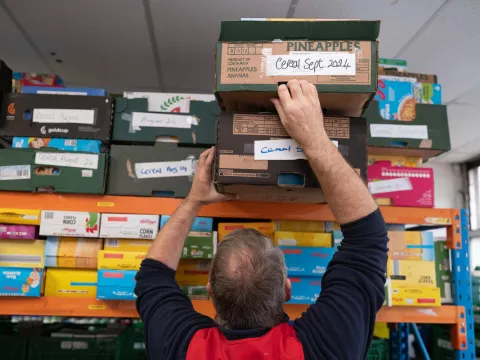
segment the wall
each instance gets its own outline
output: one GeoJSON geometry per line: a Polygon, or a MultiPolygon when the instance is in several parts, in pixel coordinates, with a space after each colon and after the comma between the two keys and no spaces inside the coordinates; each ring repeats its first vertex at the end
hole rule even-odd
{"type": "Polygon", "coordinates": [[[463,178],[460,165],[456,164],[449,164],[432,162],[428,162],[424,166],[434,168],[434,178],[435,186],[434,190],[435,194],[435,208],[461,208],[466,206],[464,202],[464,192],[468,192],[468,189],[463,187],[463,178]]]}

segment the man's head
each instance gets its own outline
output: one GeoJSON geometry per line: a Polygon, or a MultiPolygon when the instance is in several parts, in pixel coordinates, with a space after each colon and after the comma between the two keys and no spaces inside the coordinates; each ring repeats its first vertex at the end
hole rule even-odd
{"type": "Polygon", "coordinates": [[[283,254],[280,249],[275,247],[272,242],[259,232],[253,229],[242,229],[230,233],[220,244],[211,266],[208,288],[217,312],[217,321],[220,326],[233,329],[249,329],[265,327],[273,327],[279,324],[282,320],[284,312],[284,303],[289,300],[291,292],[291,285],[286,275],[286,267],[283,254]]]}

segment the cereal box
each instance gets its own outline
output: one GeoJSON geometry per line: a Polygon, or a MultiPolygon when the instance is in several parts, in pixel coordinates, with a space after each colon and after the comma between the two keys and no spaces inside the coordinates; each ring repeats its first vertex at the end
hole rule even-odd
{"type": "Polygon", "coordinates": [[[190,286],[206,286],[208,282],[211,263],[212,262],[208,260],[188,259],[182,259],[179,263],[176,273],[176,279],[177,283],[181,286],[189,285],[190,286]]]}
{"type": "Polygon", "coordinates": [[[387,276],[393,280],[395,280],[397,286],[421,286],[436,287],[436,280],[435,263],[434,261],[412,260],[393,260],[389,259],[387,263],[387,276]]]}
{"type": "MultiPolygon", "coordinates": [[[[211,232],[213,229],[213,218],[200,217],[196,217],[194,221],[190,230],[192,231],[205,232],[211,232]]],[[[167,222],[171,217],[170,215],[161,215],[160,227],[162,228],[167,222]]]]}
{"type": "Polygon", "coordinates": [[[87,237],[98,237],[99,233],[100,214],[96,212],[81,212],[59,211],[42,210],[41,216],[40,235],[53,236],[87,237]]]}
{"type": "Polygon", "coordinates": [[[245,223],[218,223],[218,232],[219,242],[223,241],[224,237],[235,230],[241,229],[250,228],[254,229],[260,232],[268,238],[273,240],[274,234],[274,226],[273,222],[265,222],[249,223],[243,222],[245,223]]]}
{"type": "Polygon", "coordinates": [[[308,232],[315,232],[320,233],[329,232],[338,228],[339,230],[339,225],[333,222],[321,221],[311,220],[313,221],[303,220],[275,220],[275,230],[278,231],[308,232]]]}
{"type": "Polygon", "coordinates": [[[435,306],[441,306],[440,295],[440,289],[436,287],[416,286],[405,286],[396,280],[387,279],[387,282],[385,287],[386,297],[386,302],[387,306],[424,306],[428,307],[435,306]]]}
{"type": "Polygon", "coordinates": [[[5,267],[0,267],[0,296],[15,296],[38,297],[40,296],[41,284],[43,276],[43,269],[39,268],[27,268],[5,267]]]}
{"type": "Polygon", "coordinates": [[[24,240],[20,241],[16,240],[0,240],[0,267],[10,267],[33,268],[43,268],[44,266],[45,240],[24,240]]]}
{"type": "Polygon", "coordinates": [[[217,232],[208,232],[190,231],[186,239],[184,247],[182,252],[181,259],[212,259],[216,252],[217,246],[217,232]]]}
{"type": "Polygon", "coordinates": [[[127,239],[104,239],[104,250],[113,251],[119,251],[140,252],[147,252],[152,244],[151,240],[127,239]]]}
{"type": "Polygon", "coordinates": [[[32,240],[36,238],[37,232],[38,234],[36,226],[26,225],[20,225],[0,224],[0,239],[28,239],[32,240]]]}
{"type": "Polygon", "coordinates": [[[312,247],[286,246],[280,246],[280,248],[284,254],[286,263],[288,276],[309,276],[322,277],[326,270],[329,262],[331,260],[336,249],[332,248],[312,247]]]}
{"type": "Polygon", "coordinates": [[[322,279],[317,277],[311,277],[307,276],[305,277],[289,277],[292,286],[291,291],[291,299],[286,303],[291,304],[311,304],[315,303],[320,294],[321,290],[321,283],[322,279]]]}
{"type": "Polygon", "coordinates": [[[123,214],[102,214],[101,218],[100,237],[107,238],[124,238],[151,239],[155,239],[159,226],[159,215],[145,215],[123,214]]]}
{"type": "Polygon", "coordinates": [[[91,268],[96,269],[98,260],[98,251],[102,249],[103,241],[102,239],[81,238],[63,237],[47,237],[45,252],[45,267],[52,267],[75,268],[91,268]]]}
{"type": "Polygon", "coordinates": [[[47,270],[45,290],[45,296],[67,297],[76,298],[80,297],[85,298],[95,298],[97,287],[97,271],[88,269],[73,269],[51,268],[47,270]]]}
{"type": "Polygon", "coordinates": [[[140,265],[144,258],[145,258],[146,252],[138,252],[116,251],[109,251],[103,250],[98,252],[98,269],[125,270],[140,270],[140,265]]]}
{"type": "Polygon", "coordinates": [[[434,261],[435,257],[434,250],[434,244],[433,233],[429,232],[405,231],[388,231],[389,243],[389,258],[393,260],[417,260],[434,261]]]}
{"type": "Polygon", "coordinates": [[[20,209],[4,208],[0,208],[0,223],[18,224],[25,225],[40,225],[40,210],[20,209]]]}
{"type": "Polygon", "coordinates": [[[314,247],[332,247],[332,233],[299,232],[283,231],[276,231],[274,234],[274,241],[275,245],[280,246],[291,246],[314,247]]]}
{"type": "Polygon", "coordinates": [[[135,282],[135,277],[138,271],[132,270],[98,270],[98,276],[97,299],[102,300],[136,300],[136,295],[134,294],[135,282]]]}

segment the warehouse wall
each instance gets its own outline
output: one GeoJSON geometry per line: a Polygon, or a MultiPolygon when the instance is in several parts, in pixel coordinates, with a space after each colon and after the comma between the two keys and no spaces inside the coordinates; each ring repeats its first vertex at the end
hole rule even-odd
{"type": "Polygon", "coordinates": [[[468,191],[467,187],[464,189],[462,172],[461,170],[461,166],[457,164],[450,164],[431,162],[427,162],[424,167],[430,167],[434,169],[434,174],[435,208],[462,208],[466,206],[464,203],[464,192],[468,191]]]}

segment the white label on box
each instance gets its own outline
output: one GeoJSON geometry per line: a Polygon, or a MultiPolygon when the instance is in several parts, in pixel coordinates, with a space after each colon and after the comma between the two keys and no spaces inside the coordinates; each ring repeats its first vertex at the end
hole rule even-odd
{"type": "Polygon", "coordinates": [[[356,57],[355,53],[341,52],[313,52],[293,52],[288,55],[266,55],[266,76],[299,76],[312,75],[316,76],[325,75],[356,75],[356,57]]]}
{"type": "Polygon", "coordinates": [[[93,175],[93,171],[91,170],[87,170],[85,169],[81,171],[82,175],[82,177],[92,177],[93,175]]]}
{"type": "Polygon", "coordinates": [[[150,239],[154,239],[157,234],[159,226],[159,215],[145,215],[123,214],[102,214],[100,234],[100,237],[109,238],[150,239]]]}
{"type": "Polygon", "coordinates": [[[134,129],[138,129],[144,127],[150,127],[173,128],[191,128],[192,124],[197,125],[197,123],[194,117],[186,115],[178,115],[167,113],[155,113],[133,112],[132,117],[131,124],[134,129]]]}
{"type": "MultiPolygon", "coordinates": [[[[278,140],[268,140],[254,141],[254,160],[289,160],[306,159],[306,156],[303,150],[294,139],[280,139],[278,140]]],[[[337,148],[338,146],[338,141],[331,141],[337,148]]]]}
{"type": "Polygon", "coordinates": [[[31,177],[31,169],[30,165],[18,165],[14,166],[4,166],[0,167],[0,181],[7,180],[13,180],[30,179],[31,177]]]}
{"type": "Polygon", "coordinates": [[[371,124],[370,129],[371,137],[396,138],[422,139],[428,139],[428,129],[427,125],[398,125],[376,124],[371,124]]]}
{"type": "Polygon", "coordinates": [[[41,215],[40,230],[39,234],[47,236],[60,236],[83,237],[92,237],[97,238],[99,233],[99,222],[100,214],[95,212],[80,212],[58,211],[50,211],[42,210],[41,215]]]}
{"type": "Polygon", "coordinates": [[[192,164],[192,160],[183,160],[185,161],[162,162],[138,163],[135,164],[135,171],[137,178],[147,178],[170,177],[189,176],[193,174],[192,164]]]}
{"type": "Polygon", "coordinates": [[[35,158],[35,164],[44,165],[61,166],[79,168],[94,169],[98,169],[98,162],[99,156],[96,154],[67,153],[37,152],[35,158]]]}
{"type": "Polygon", "coordinates": [[[403,191],[408,191],[413,189],[412,184],[408,178],[396,178],[398,179],[393,179],[370,182],[369,181],[368,186],[369,190],[372,195],[392,192],[403,191]]]}
{"type": "Polygon", "coordinates": [[[39,123],[46,123],[69,124],[85,124],[90,125],[94,124],[95,116],[95,110],[87,109],[89,110],[81,109],[34,109],[33,114],[32,121],[39,123]]]}

